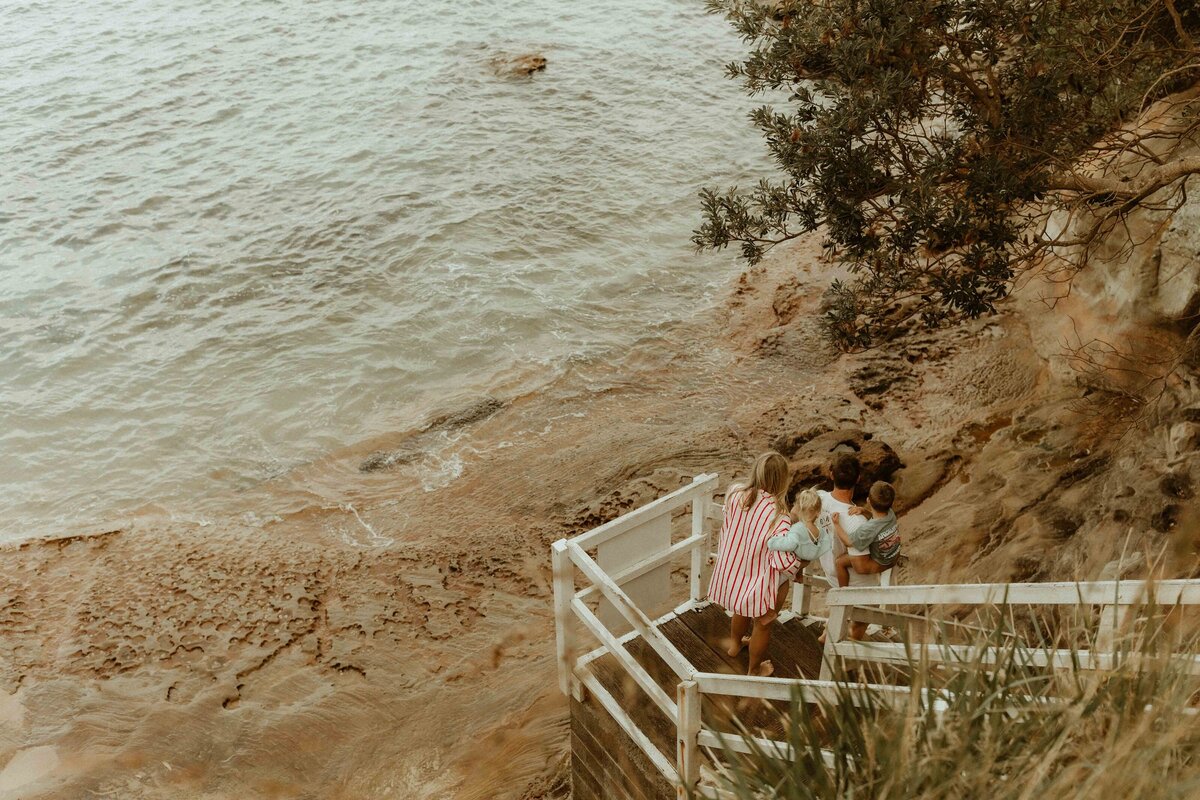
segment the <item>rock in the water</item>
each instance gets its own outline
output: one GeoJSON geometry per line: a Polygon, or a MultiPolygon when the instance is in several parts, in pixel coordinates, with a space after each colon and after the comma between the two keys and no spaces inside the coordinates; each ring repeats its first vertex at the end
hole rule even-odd
{"type": "Polygon", "coordinates": [[[494,57],[491,61],[492,68],[500,75],[516,77],[529,76],[536,72],[543,71],[547,65],[547,60],[544,56],[537,54],[525,54],[516,56],[503,55],[494,57]]]}
{"type": "Polygon", "coordinates": [[[488,396],[480,399],[463,408],[435,417],[425,426],[424,431],[439,429],[455,429],[487,418],[504,408],[504,401],[488,396]]]}
{"type": "Polygon", "coordinates": [[[451,431],[479,422],[490,417],[506,406],[504,402],[488,395],[464,407],[436,416],[397,448],[389,451],[379,451],[372,454],[359,465],[360,472],[377,472],[416,461],[425,454],[430,446],[436,443],[434,435],[440,432],[451,431]]]}
{"type": "Polygon", "coordinates": [[[373,453],[360,464],[359,468],[360,472],[376,472],[416,461],[422,454],[420,446],[412,441],[393,451],[381,451],[373,453]]]}

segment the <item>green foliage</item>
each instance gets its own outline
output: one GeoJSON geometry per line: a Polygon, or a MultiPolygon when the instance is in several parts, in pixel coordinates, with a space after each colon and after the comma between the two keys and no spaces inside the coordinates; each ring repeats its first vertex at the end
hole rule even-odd
{"type": "Polygon", "coordinates": [[[849,266],[851,280],[835,282],[825,324],[834,341],[846,348],[867,347],[914,316],[930,326],[989,313],[1011,288],[1015,276],[1036,262],[1049,242],[1019,212],[1033,201],[1125,203],[1127,198],[1063,180],[1109,131],[1135,117],[1150,101],[1196,81],[1200,62],[1189,32],[1200,27],[1200,13],[1193,2],[1170,0],[782,0],[774,3],[743,0],[707,0],[709,11],[725,15],[751,47],[745,59],[727,68],[749,93],[778,100],[751,113],[781,174],[750,189],[702,190],[703,223],[692,238],[698,248],[721,248],[737,243],[746,261],[756,263],[771,246],[821,228],[829,254],[849,266]]]}

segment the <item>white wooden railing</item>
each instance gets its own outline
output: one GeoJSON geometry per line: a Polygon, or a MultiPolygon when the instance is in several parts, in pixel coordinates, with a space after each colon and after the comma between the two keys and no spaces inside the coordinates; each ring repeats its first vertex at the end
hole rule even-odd
{"type": "MultiPolygon", "coordinates": [[[[671,564],[686,554],[689,559],[689,598],[668,617],[697,604],[702,596],[701,577],[710,541],[708,520],[718,476],[700,474],[692,483],[643,507],[572,539],[555,542],[552,547],[559,682],[564,692],[579,698],[581,689],[587,689],[668,781],[678,786],[695,786],[699,772],[698,735],[700,731],[700,699],[693,666],[658,629],[658,624],[621,587],[656,572],[669,589],[671,564]],[[609,653],[669,720],[676,721],[679,742],[676,763],[667,759],[590,670],[590,662],[609,653]],[[633,637],[642,637],[679,679],[676,698],[670,697],[623,646],[633,637]],[[691,533],[675,545],[659,536],[649,547],[641,546],[636,537],[643,530],[661,531],[664,520],[668,526],[675,511],[691,505],[691,533]],[[594,548],[599,552],[622,537],[634,540],[619,549],[625,563],[608,575],[586,550],[594,548]],[[588,605],[600,595],[632,630],[623,636],[616,635],[588,605]],[[571,622],[574,617],[600,644],[599,648],[580,655],[571,622]],[[576,592],[575,568],[591,584],[576,592]]],[[[642,594],[654,594],[657,587],[641,584],[642,594]]]]}
{"type": "MultiPolygon", "coordinates": [[[[702,749],[750,752],[752,745],[784,758],[792,755],[789,743],[706,730],[700,721],[703,695],[789,701],[796,694],[807,702],[837,697],[836,684],[820,681],[739,676],[698,671],[657,628],[668,619],[703,604],[702,573],[712,558],[713,530],[719,526],[723,509],[712,501],[719,476],[699,475],[689,485],[579,536],[554,542],[552,550],[558,673],[562,691],[579,699],[588,691],[666,779],[678,787],[681,797],[699,785],[702,749]],[[676,728],[676,759],[672,762],[660,751],[592,671],[592,661],[609,654],[676,728]],[[639,595],[654,595],[654,587],[637,581],[658,572],[661,582],[669,587],[671,566],[686,556],[688,561],[688,596],[661,615],[642,606],[639,595]],[[640,636],[680,680],[672,698],[625,648],[626,643],[640,636]],[[690,533],[676,543],[662,536],[663,524],[690,505],[690,533]],[[573,624],[578,623],[600,646],[582,653],[573,624]],[[601,564],[607,546],[617,550],[616,567],[606,570],[601,564]],[[608,604],[608,620],[590,606],[598,601],[608,604]],[[630,628],[622,635],[609,629],[614,620],[630,628]],[[640,532],[653,531],[647,542],[638,542],[640,532]],[[576,573],[586,581],[584,588],[576,589],[576,573]]],[[[808,613],[813,587],[829,585],[821,576],[808,576],[794,585],[791,615],[808,613]]],[[[873,688],[899,702],[908,702],[908,687],[882,686],[873,688]]],[[[705,789],[716,797],[717,789],[705,789]]]]}
{"type": "MultiPolygon", "coordinates": [[[[1074,669],[1105,668],[1115,663],[1114,640],[1139,604],[1200,605],[1200,580],[1189,581],[895,586],[830,588],[826,596],[829,617],[821,680],[739,676],[698,671],[658,628],[667,620],[703,604],[702,574],[713,550],[713,531],[720,525],[721,507],[712,500],[719,476],[706,473],[680,489],[579,536],[554,542],[552,549],[558,676],[563,693],[582,699],[589,692],[667,781],[678,787],[679,796],[732,797],[728,792],[700,782],[703,751],[763,752],[787,759],[793,756],[790,743],[705,729],[701,722],[703,695],[812,703],[862,697],[861,692],[845,692],[846,683],[832,680],[835,666],[850,660],[911,664],[916,659],[945,662],[976,657],[986,664],[990,655],[974,646],[851,641],[846,638],[851,621],[884,622],[928,621],[928,616],[899,613],[896,606],[1101,605],[1101,624],[1094,651],[1062,651],[1021,648],[1033,664],[1074,669]],[[676,758],[663,754],[594,673],[591,663],[607,654],[611,656],[676,728],[676,758]],[[672,698],[626,648],[627,642],[641,637],[679,680],[672,698]],[[688,564],[687,597],[670,598],[671,572],[686,556],[688,564]],[[599,644],[585,653],[580,647],[576,624],[599,644]],[[690,505],[690,525],[672,526],[672,520],[690,505]],[[672,527],[685,527],[687,535],[672,544],[672,527]],[[577,590],[576,576],[586,583],[577,590]]],[[[909,687],[858,683],[854,686],[902,706],[917,699],[936,713],[944,713],[951,698],[946,693],[924,688],[916,699],[909,687]]],[[[807,576],[793,588],[791,615],[808,615],[813,586],[828,586],[827,578],[807,576]]],[[[971,624],[937,622],[972,629],[971,624]]],[[[1195,658],[1196,672],[1200,674],[1200,657],[1195,658]]],[[[822,751],[828,763],[834,754],[822,751]]]]}
{"type": "MultiPolygon", "coordinates": [[[[1143,607],[1200,606],[1200,580],[1131,581],[923,585],[836,588],[829,591],[826,600],[828,608],[827,631],[821,678],[830,680],[838,664],[847,660],[908,664],[915,662],[989,664],[1001,659],[1001,647],[931,643],[856,641],[846,639],[850,623],[864,606],[928,606],[963,605],[1002,607],[1019,605],[1036,606],[1100,606],[1100,624],[1089,649],[1062,649],[1031,647],[1005,648],[1024,665],[1079,670],[1110,669],[1139,657],[1118,649],[1119,635],[1128,629],[1134,612],[1143,607]]],[[[1200,656],[1180,657],[1191,660],[1190,671],[1200,675],[1200,656]]]]}

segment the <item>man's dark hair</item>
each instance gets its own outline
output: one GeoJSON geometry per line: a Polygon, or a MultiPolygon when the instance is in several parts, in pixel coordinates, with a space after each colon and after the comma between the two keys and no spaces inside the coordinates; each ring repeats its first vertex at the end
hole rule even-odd
{"type": "Polygon", "coordinates": [[[835,489],[854,489],[859,478],[860,466],[857,456],[851,453],[839,453],[834,456],[831,466],[831,474],[835,489]]]}
{"type": "Polygon", "coordinates": [[[883,481],[876,481],[870,488],[868,497],[871,505],[874,509],[884,514],[891,509],[895,498],[895,491],[892,485],[883,481]]]}

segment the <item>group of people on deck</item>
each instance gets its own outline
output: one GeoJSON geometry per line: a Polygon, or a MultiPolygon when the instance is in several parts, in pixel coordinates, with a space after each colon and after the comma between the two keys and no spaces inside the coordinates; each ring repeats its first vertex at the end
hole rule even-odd
{"type": "MultiPolygon", "coordinates": [[[[880,575],[896,564],[900,555],[900,535],[892,506],[895,495],[892,485],[878,480],[870,487],[865,508],[854,505],[854,492],[860,476],[860,463],[853,453],[835,453],[829,468],[832,491],[805,489],[798,492],[790,509],[786,505],[791,476],[787,460],[777,452],[766,452],[755,461],[749,480],[732,485],[726,495],[717,556],[707,596],[732,614],[728,654],[733,658],[749,645],[748,675],[769,675],[774,670],[766,657],[772,626],[785,601],[791,583],[810,562],[819,561],[825,574],[839,586],[878,582],[880,575]]],[[[865,623],[851,623],[850,636],[860,640],[865,633],[865,623]]]]}

